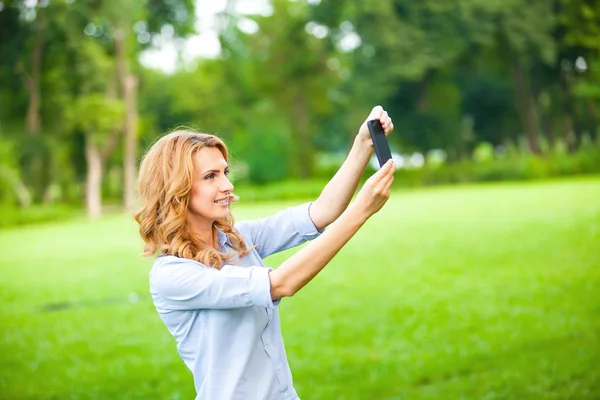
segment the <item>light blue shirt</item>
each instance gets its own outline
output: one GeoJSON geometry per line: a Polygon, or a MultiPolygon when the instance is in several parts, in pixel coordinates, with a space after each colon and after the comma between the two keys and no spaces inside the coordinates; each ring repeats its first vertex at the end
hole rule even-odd
{"type": "MultiPolygon", "coordinates": [[[[198,399],[209,400],[233,399],[248,400],[292,400],[298,398],[293,386],[291,373],[287,360],[280,328],[277,303],[272,301],[270,291],[269,269],[264,266],[263,259],[272,254],[301,244],[320,235],[308,214],[310,203],[286,209],[271,217],[261,220],[240,222],[235,226],[249,247],[257,245],[248,255],[223,266],[220,270],[208,267],[198,262],[173,256],[161,256],[157,258],[150,273],[150,291],[157,311],[170,332],[176,340],[179,354],[193,374],[198,399]]],[[[227,235],[219,231],[218,240],[220,252],[232,252],[227,235]]]]}

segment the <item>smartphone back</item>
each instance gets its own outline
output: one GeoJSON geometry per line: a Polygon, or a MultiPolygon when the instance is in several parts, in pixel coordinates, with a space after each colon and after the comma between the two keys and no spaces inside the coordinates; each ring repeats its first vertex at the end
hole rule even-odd
{"type": "Polygon", "coordinates": [[[390,148],[384,131],[379,120],[369,120],[367,124],[373,143],[374,148],[380,167],[384,165],[388,160],[392,158],[390,148]]]}

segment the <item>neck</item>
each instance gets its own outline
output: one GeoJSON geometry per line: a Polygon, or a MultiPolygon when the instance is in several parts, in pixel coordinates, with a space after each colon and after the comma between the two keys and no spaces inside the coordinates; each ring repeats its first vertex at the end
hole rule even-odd
{"type": "Polygon", "coordinates": [[[188,219],[190,234],[198,237],[205,243],[210,246],[214,246],[214,241],[215,239],[213,235],[213,222],[198,218],[192,215],[188,215],[188,219]]]}

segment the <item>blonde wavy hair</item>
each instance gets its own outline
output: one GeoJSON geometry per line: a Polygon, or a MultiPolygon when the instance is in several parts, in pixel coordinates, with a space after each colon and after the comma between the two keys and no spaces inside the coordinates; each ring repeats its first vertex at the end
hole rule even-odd
{"type": "MultiPolygon", "coordinates": [[[[213,223],[213,236],[216,241],[218,228],[228,236],[234,253],[225,254],[219,251],[216,243],[210,244],[203,242],[199,237],[191,234],[187,218],[188,207],[194,172],[193,158],[197,151],[203,147],[218,148],[227,162],[229,158],[227,148],[221,139],[213,135],[186,130],[176,130],[162,137],[147,151],[142,160],[139,174],[138,185],[141,207],[134,213],[134,217],[139,226],[139,232],[145,243],[143,256],[152,257],[157,253],[195,260],[214,268],[220,269],[224,262],[228,261],[235,256],[242,257],[250,252],[241,236],[234,228],[234,220],[230,213],[227,219],[218,220],[213,223]]],[[[231,201],[237,201],[237,196],[230,196],[231,201]]]]}

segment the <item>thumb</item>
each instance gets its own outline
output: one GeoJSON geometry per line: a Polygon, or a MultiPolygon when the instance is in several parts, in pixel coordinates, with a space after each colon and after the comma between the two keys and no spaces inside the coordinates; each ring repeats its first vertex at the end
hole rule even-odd
{"type": "Polygon", "coordinates": [[[390,159],[386,161],[386,162],[381,169],[385,169],[385,172],[393,172],[396,170],[396,166],[394,161],[390,157],[390,159]]]}
{"type": "Polygon", "coordinates": [[[378,171],[377,170],[373,176],[372,176],[374,181],[376,182],[380,180],[385,176],[388,174],[392,173],[396,170],[395,165],[392,159],[389,159],[378,171]]]}

